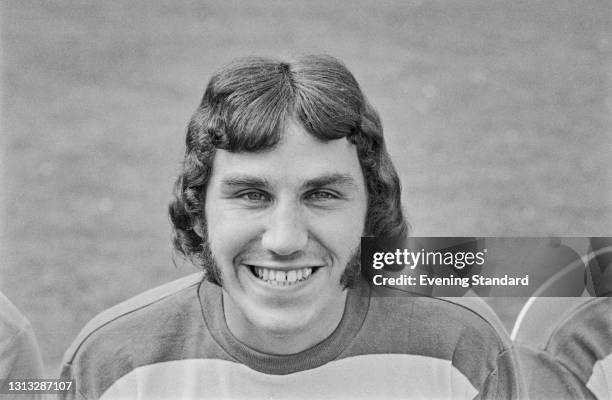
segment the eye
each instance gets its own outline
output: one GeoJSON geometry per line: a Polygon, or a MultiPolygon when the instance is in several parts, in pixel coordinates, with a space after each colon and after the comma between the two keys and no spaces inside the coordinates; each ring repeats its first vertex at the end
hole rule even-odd
{"type": "Polygon", "coordinates": [[[330,191],[322,190],[318,190],[308,193],[307,198],[311,200],[318,201],[323,201],[337,199],[340,197],[338,195],[330,191]]]}
{"type": "Polygon", "coordinates": [[[260,191],[246,191],[248,192],[243,192],[238,194],[238,198],[240,198],[250,202],[264,202],[269,201],[269,196],[264,193],[260,191]]]}

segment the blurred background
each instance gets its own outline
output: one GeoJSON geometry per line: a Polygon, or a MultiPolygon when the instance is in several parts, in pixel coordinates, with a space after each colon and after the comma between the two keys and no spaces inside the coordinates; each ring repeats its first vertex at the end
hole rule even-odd
{"type": "MultiPolygon", "coordinates": [[[[1,219],[0,289],[30,319],[41,346],[49,377],[56,376],[62,355],[83,325],[98,312],[149,288],[196,270],[184,261],[173,262],[167,211],[172,185],[182,159],[185,126],[213,72],[236,56],[254,55],[285,57],[306,53],[329,53],[345,61],[382,117],[390,151],[403,181],[403,200],[414,235],[465,236],[612,235],[611,87],[612,7],[608,0],[554,1],[431,0],[381,1],[126,1],[5,1],[1,3],[2,94],[0,180],[1,219]]],[[[522,300],[488,299],[507,327],[511,327],[522,300]]]]}

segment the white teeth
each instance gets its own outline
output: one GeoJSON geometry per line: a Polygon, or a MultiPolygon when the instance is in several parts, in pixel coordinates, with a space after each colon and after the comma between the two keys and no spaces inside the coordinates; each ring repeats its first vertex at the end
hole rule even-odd
{"type": "Polygon", "coordinates": [[[275,285],[280,286],[287,286],[307,279],[312,273],[312,267],[308,267],[286,271],[277,270],[260,267],[254,267],[253,270],[258,278],[275,285]]]}

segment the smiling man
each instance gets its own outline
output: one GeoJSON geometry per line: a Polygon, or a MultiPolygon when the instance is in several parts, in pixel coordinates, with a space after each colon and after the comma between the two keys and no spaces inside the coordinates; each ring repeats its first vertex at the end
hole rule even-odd
{"type": "Polygon", "coordinates": [[[429,297],[375,298],[359,275],[359,248],[361,236],[406,237],[408,229],[402,213],[399,180],[385,147],[380,119],[368,103],[353,76],[340,61],[328,56],[307,56],[288,62],[256,58],[240,59],[214,74],[188,127],[184,163],[170,208],[175,247],[202,269],[202,273],[173,282],[122,303],[92,320],[66,354],[61,378],[75,379],[77,391],[67,397],[168,399],[177,398],[426,398],[430,399],[517,398],[517,374],[511,345],[483,316],[457,304],[429,297]]]}
{"type": "Polygon", "coordinates": [[[340,283],[345,268],[354,259],[364,227],[367,199],[364,179],[353,145],[345,139],[325,143],[307,133],[301,125],[288,118],[284,123],[282,140],[270,151],[243,153],[220,151],[216,154],[206,192],[205,214],[206,226],[199,228],[201,236],[206,228],[208,241],[223,284],[224,313],[230,331],[243,343],[271,354],[292,354],[311,347],[330,335],[338,325],[344,311],[347,292],[340,283]]]}

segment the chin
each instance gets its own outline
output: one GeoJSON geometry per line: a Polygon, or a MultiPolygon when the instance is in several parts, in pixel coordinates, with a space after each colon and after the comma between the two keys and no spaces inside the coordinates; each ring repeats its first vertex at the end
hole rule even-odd
{"type": "Polygon", "coordinates": [[[264,331],[273,336],[284,336],[297,334],[305,332],[313,319],[310,315],[306,317],[304,311],[296,311],[282,310],[280,311],[272,311],[260,312],[255,315],[256,323],[260,330],[264,331]]]}

